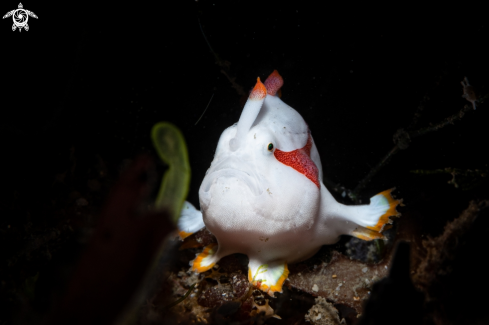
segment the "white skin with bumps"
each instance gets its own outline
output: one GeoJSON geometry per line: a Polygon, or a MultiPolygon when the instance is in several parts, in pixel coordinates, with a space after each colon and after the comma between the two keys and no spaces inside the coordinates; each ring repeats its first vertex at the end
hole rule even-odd
{"type": "MultiPolygon", "coordinates": [[[[276,266],[305,260],[317,252],[322,245],[336,243],[342,234],[352,234],[356,229],[376,225],[380,216],[386,212],[389,202],[382,196],[373,196],[370,205],[346,206],[337,202],[322,183],[322,168],[319,155],[307,125],[301,115],[278,97],[267,94],[264,99],[249,99],[241,115],[239,122],[224,130],[219,140],[214,157],[199,190],[201,213],[187,202],[184,207],[179,228],[190,233],[196,232],[204,225],[218,240],[217,252],[205,260],[209,265],[230,254],[245,253],[250,259],[250,268],[254,273],[260,265],[267,264],[270,271],[276,266]],[[273,154],[276,149],[287,152],[305,147],[310,136],[312,141],[310,158],[318,170],[318,185],[302,173],[278,160],[273,154]]],[[[273,283],[275,276],[270,275],[269,281],[273,283]]]]}

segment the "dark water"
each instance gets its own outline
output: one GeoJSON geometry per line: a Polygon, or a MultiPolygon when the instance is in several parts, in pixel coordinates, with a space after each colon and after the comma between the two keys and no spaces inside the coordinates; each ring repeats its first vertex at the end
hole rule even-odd
{"type": "MultiPolygon", "coordinates": [[[[352,189],[393,146],[392,137],[396,130],[410,125],[417,107],[426,94],[425,108],[414,129],[436,123],[461,110],[467,102],[462,97],[461,81],[465,75],[482,95],[489,93],[488,72],[487,22],[477,16],[482,8],[473,8],[468,15],[459,8],[430,9],[399,6],[358,8],[351,5],[312,5],[299,2],[273,5],[240,1],[200,1],[165,2],[157,6],[147,3],[114,6],[71,3],[53,4],[24,3],[24,8],[35,12],[39,19],[29,18],[30,31],[11,32],[11,19],[2,20],[0,28],[2,72],[0,134],[2,161],[1,222],[5,259],[10,261],[24,243],[26,224],[42,229],[48,225],[55,225],[68,214],[55,216],[49,212],[57,203],[51,200],[55,175],[74,169],[70,188],[58,191],[87,191],[88,181],[104,170],[115,180],[126,160],[143,153],[154,155],[149,136],[151,125],[163,120],[172,122],[182,130],[187,142],[192,172],[189,201],[198,203],[198,187],[211,160],[221,131],[238,120],[243,100],[216,63],[216,57],[229,63],[228,73],[247,92],[259,77],[263,80],[276,68],[285,80],[282,99],[297,110],[308,123],[321,156],[325,179],[352,189]],[[13,237],[8,234],[9,225],[19,231],[13,237]],[[195,124],[212,98],[203,118],[195,124]]],[[[409,172],[416,169],[430,170],[451,167],[465,169],[487,169],[487,103],[454,124],[413,140],[409,148],[398,153],[362,192],[363,199],[390,187],[398,187],[397,196],[429,215],[432,221],[423,225],[426,234],[438,235],[445,223],[467,207],[469,199],[488,198],[487,181],[469,191],[462,191],[447,184],[451,175],[419,175],[409,172]]],[[[7,276],[1,281],[19,281],[36,271],[35,265],[18,267],[25,273],[18,278],[7,276]]],[[[90,204],[101,207],[108,186],[90,204]]],[[[4,12],[17,8],[17,3],[1,5],[4,12]]],[[[1,267],[8,274],[13,271],[5,264],[1,267]]]]}

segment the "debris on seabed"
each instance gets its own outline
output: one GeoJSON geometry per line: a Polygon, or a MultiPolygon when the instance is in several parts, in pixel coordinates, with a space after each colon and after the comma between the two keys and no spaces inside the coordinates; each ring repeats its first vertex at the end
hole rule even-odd
{"type": "Polygon", "coordinates": [[[342,324],[339,318],[338,311],[332,303],[328,302],[325,298],[321,297],[317,297],[315,300],[315,304],[311,308],[305,316],[305,320],[309,322],[314,325],[327,325],[325,324],[337,325],[342,324]]]}

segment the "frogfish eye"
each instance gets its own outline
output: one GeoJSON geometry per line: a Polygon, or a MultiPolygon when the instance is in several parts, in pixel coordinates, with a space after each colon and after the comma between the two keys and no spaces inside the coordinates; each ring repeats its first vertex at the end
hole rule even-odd
{"type": "Polygon", "coordinates": [[[269,143],[267,147],[268,151],[272,152],[274,147],[273,143],[269,143]]]}

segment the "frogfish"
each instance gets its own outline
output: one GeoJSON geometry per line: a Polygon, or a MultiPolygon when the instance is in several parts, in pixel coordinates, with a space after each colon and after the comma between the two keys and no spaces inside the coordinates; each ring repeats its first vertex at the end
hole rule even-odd
{"type": "Polygon", "coordinates": [[[200,273],[211,269],[221,258],[234,253],[246,254],[249,258],[248,278],[251,283],[272,296],[274,292],[282,292],[282,287],[289,274],[287,265],[305,260],[314,255],[322,246],[336,243],[342,235],[350,235],[365,240],[385,238],[381,233],[392,223],[391,216],[400,216],[395,207],[402,202],[393,198],[390,189],[371,197],[369,205],[345,205],[337,202],[322,182],[323,174],[320,157],[310,130],[303,118],[297,111],[282,101],[278,93],[283,84],[283,79],[275,69],[263,84],[258,78],[237,122],[223,131],[218,142],[213,161],[206,173],[199,190],[200,212],[189,201],[184,203],[178,224],[179,234],[182,239],[206,227],[217,239],[217,243],[210,244],[190,262],[191,270],[200,273]]]}

